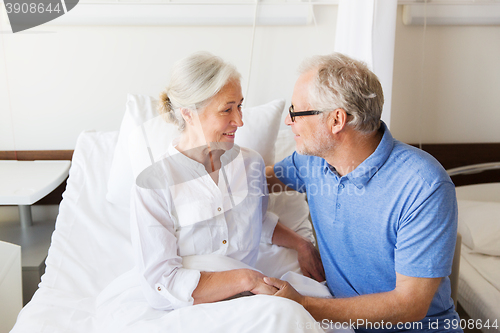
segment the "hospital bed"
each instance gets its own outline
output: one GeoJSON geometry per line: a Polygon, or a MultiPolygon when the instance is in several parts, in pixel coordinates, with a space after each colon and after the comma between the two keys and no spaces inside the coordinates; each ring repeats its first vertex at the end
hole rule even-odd
{"type": "MultiPolygon", "coordinates": [[[[272,296],[243,297],[218,303],[197,305],[170,312],[153,310],[143,299],[135,286],[130,288],[128,303],[122,305],[130,312],[124,312],[120,304],[122,295],[114,294],[113,287],[121,284],[120,278],[133,268],[133,252],[129,236],[129,193],[133,180],[133,175],[141,165],[145,166],[164,149],[165,131],[175,131],[156,115],[155,100],[147,96],[129,95],[120,131],[110,132],[85,131],[78,137],[66,190],[61,203],[46,263],[46,270],[32,299],[20,312],[12,333],[29,332],[126,332],[290,332],[301,331],[307,321],[315,321],[298,303],[272,296]]],[[[257,150],[269,165],[294,151],[295,144],[291,130],[279,131],[285,100],[276,100],[264,105],[244,110],[245,126],[238,130],[236,143],[257,150]]],[[[270,195],[269,209],[279,215],[281,221],[305,237],[314,240],[305,196],[297,192],[270,195]]],[[[288,272],[300,273],[296,252],[273,245],[261,244],[257,268],[268,276],[281,277],[288,272]]],[[[323,332],[322,328],[313,326],[312,332],[323,332]]]]}
{"type": "MultiPolygon", "coordinates": [[[[462,236],[462,242],[458,291],[458,302],[474,322],[469,328],[480,329],[484,332],[500,332],[500,186],[499,182],[460,186],[456,187],[459,211],[459,231],[462,236]]],[[[500,169],[500,163],[482,163],[448,170],[449,174],[453,176],[463,174],[477,173],[486,170],[500,169]]],[[[463,327],[468,325],[463,321],[463,327]]]]}
{"type": "MultiPolygon", "coordinates": [[[[186,332],[293,332],[307,326],[312,328],[307,332],[322,331],[328,327],[305,325],[299,321],[314,320],[304,315],[292,301],[266,297],[246,297],[218,303],[190,307],[169,313],[152,310],[132,288],[129,295],[138,302],[125,304],[130,312],[124,312],[120,307],[120,297],[113,288],[124,283],[119,279],[133,268],[133,252],[129,237],[129,192],[135,176],[165,151],[165,145],[177,132],[157,116],[154,98],[129,94],[119,132],[84,132],[79,136],[73,156],[71,169],[46,262],[46,270],[38,289],[31,300],[20,313],[12,333],[33,332],[128,332],[155,332],[159,331],[186,332]],[[109,325],[108,318],[115,325],[119,319],[121,326],[109,325]]],[[[288,129],[280,129],[285,100],[276,100],[267,104],[244,110],[244,126],[237,131],[236,143],[259,151],[268,166],[292,153],[295,148],[294,134],[288,129]]],[[[278,214],[282,222],[305,237],[314,241],[305,195],[293,192],[270,195],[269,210],[278,214]]],[[[289,272],[300,273],[296,252],[272,245],[261,244],[257,268],[268,276],[281,277],[289,272]]],[[[316,288],[300,285],[301,292],[321,296],[316,288]]]]}

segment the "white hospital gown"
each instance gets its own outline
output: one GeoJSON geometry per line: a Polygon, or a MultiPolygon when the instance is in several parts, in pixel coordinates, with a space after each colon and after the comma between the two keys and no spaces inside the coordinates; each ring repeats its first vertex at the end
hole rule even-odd
{"type": "Polygon", "coordinates": [[[236,145],[221,156],[221,165],[218,184],[213,181],[203,165],[178,152],[172,144],[165,155],[160,160],[140,174],[132,196],[131,211],[131,236],[136,255],[136,267],[140,274],[141,287],[148,302],[153,308],[161,310],[171,310],[194,304],[192,294],[199,281],[201,271],[183,268],[182,257],[191,255],[214,254],[227,256],[252,266],[256,263],[260,240],[270,243],[278,217],[271,213],[266,213],[268,201],[264,162],[259,154],[249,149],[241,148],[236,145]]]}

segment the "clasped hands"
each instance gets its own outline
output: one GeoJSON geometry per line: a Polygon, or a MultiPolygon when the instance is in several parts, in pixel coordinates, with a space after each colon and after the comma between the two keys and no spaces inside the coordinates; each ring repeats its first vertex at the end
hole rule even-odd
{"type": "MultiPolygon", "coordinates": [[[[289,283],[276,278],[268,277],[259,272],[250,270],[247,275],[249,286],[251,286],[250,292],[254,294],[260,294],[273,295],[287,298],[295,301],[301,304],[303,303],[304,296],[300,295],[289,283]]],[[[314,279],[320,282],[325,280],[325,275],[324,270],[318,250],[314,246],[311,242],[306,241],[299,244],[297,250],[299,264],[303,275],[314,279]]]]}

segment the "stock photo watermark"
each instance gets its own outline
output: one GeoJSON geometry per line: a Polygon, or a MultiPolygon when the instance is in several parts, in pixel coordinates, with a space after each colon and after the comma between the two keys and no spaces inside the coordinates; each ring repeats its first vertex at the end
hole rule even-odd
{"type": "Polygon", "coordinates": [[[78,4],[79,0],[4,0],[4,4],[11,28],[13,33],[20,32],[43,24],[53,20],[65,14],[74,8],[78,4]]]}
{"type": "Polygon", "coordinates": [[[324,319],[320,322],[296,322],[297,328],[303,330],[324,329],[322,330],[345,329],[353,329],[353,330],[361,328],[370,329],[402,329],[411,330],[436,329],[441,328],[446,330],[469,329],[499,329],[498,320],[491,321],[489,320],[483,321],[480,319],[434,319],[428,319],[427,321],[409,322],[400,322],[394,323],[382,321],[376,322],[372,322],[365,319],[349,320],[349,322],[336,322],[324,319]]]}

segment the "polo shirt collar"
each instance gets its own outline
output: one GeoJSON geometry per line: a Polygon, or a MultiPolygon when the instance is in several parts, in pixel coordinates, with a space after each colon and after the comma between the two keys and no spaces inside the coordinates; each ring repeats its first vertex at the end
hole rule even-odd
{"type": "Polygon", "coordinates": [[[383,136],[375,151],[354,170],[345,176],[352,182],[352,183],[360,189],[366,185],[370,179],[374,176],[387,160],[391,153],[394,146],[394,140],[389,130],[383,120],[381,123],[381,128],[383,132],[383,136]]]}

